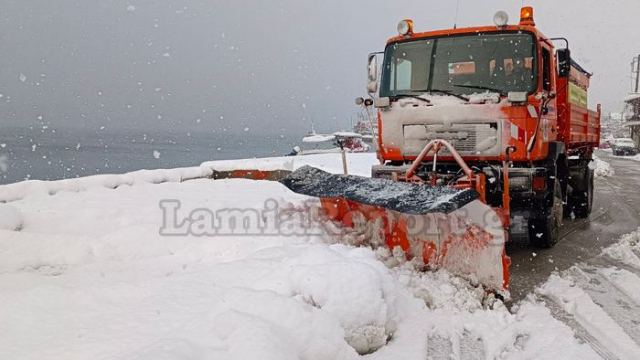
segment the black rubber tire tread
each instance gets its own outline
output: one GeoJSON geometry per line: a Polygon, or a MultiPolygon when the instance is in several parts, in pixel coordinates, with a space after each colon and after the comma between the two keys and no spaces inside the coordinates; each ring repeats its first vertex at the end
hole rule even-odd
{"type": "Polygon", "coordinates": [[[592,169],[587,169],[586,183],[586,191],[579,191],[575,194],[573,194],[570,203],[572,204],[571,209],[576,218],[584,219],[589,217],[592,211],[593,200],[594,192],[594,173],[592,169]]]}
{"type": "Polygon", "coordinates": [[[556,178],[554,186],[554,194],[553,203],[549,209],[549,213],[544,219],[529,219],[529,240],[531,245],[538,248],[542,248],[546,249],[551,248],[556,245],[559,240],[560,228],[562,224],[564,204],[563,203],[561,186],[559,180],[556,178]]]}

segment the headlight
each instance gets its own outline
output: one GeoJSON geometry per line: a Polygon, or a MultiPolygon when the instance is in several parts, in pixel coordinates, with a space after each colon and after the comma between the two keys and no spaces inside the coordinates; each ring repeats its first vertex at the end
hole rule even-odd
{"type": "Polygon", "coordinates": [[[409,19],[405,19],[405,20],[400,21],[397,27],[398,33],[403,36],[409,35],[413,33],[413,21],[409,19]]]}

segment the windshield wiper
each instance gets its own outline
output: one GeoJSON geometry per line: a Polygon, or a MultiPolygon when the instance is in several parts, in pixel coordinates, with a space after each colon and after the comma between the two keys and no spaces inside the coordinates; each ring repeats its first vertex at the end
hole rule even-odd
{"type": "Polygon", "coordinates": [[[431,93],[438,93],[456,97],[467,102],[469,102],[469,98],[463,95],[455,93],[449,90],[437,89],[431,89],[427,90],[424,90],[431,93]]]}
{"type": "Polygon", "coordinates": [[[417,95],[409,94],[398,94],[390,96],[391,99],[396,100],[400,98],[411,98],[421,100],[429,104],[431,104],[431,100],[423,98],[417,95]]]}
{"type": "Polygon", "coordinates": [[[507,95],[504,90],[494,88],[480,85],[474,85],[456,84],[452,84],[452,85],[457,87],[468,88],[484,90],[490,91],[505,96],[507,95]]]}

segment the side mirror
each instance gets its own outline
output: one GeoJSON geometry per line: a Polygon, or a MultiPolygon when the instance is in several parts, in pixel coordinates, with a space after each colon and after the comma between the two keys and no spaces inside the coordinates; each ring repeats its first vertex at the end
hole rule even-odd
{"type": "Polygon", "coordinates": [[[377,58],[376,54],[370,54],[368,58],[368,79],[367,90],[369,94],[373,94],[377,92],[378,88],[378,71],[377,58]]]}
{"type": "Polygon", "coordinates": [[[567,48],[563,49],[558,49],[556,52],[556,57],[558,65],[558,73],[559,77],[568,77],[570,73],[571,69],[571,59],[570,50],[567,48]]]}

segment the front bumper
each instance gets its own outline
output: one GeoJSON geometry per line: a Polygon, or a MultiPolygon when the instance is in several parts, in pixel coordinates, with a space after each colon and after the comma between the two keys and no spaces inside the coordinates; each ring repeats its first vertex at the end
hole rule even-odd
{"type": "MultiPolygon", "coordinates": [[[[548,169],[541,167],[536,167],[532,168],[509,168],[510,195],[511,201],[510,205],[513,210],[519,212],[523,211],[528,212],[532,210],[543,208],[543,205],[547,199],[548,189],[552,189],[555,181],[548,172],[548,169]],[[534,178],[545,178],[545,185],[544,189],[533,190],[534,178]]],[[[504,184],[504,179],[502,166],[497,165],[492,167],[486,166],[481,170],[486,176],[487,182],[485,188],[487,189],[485,196],[488,205],[501,208],[504,184]]],[[[372,169],[372,177],[379,178],[393,179],[394,175],[402,175],[409,169],[410,165],[375,165],[372,169]]],[[[456,165],[443,163],[439,165],[438,171],[445,176],[450,176],[452,173],[451,169],[456,169],[456,165]]]]}

